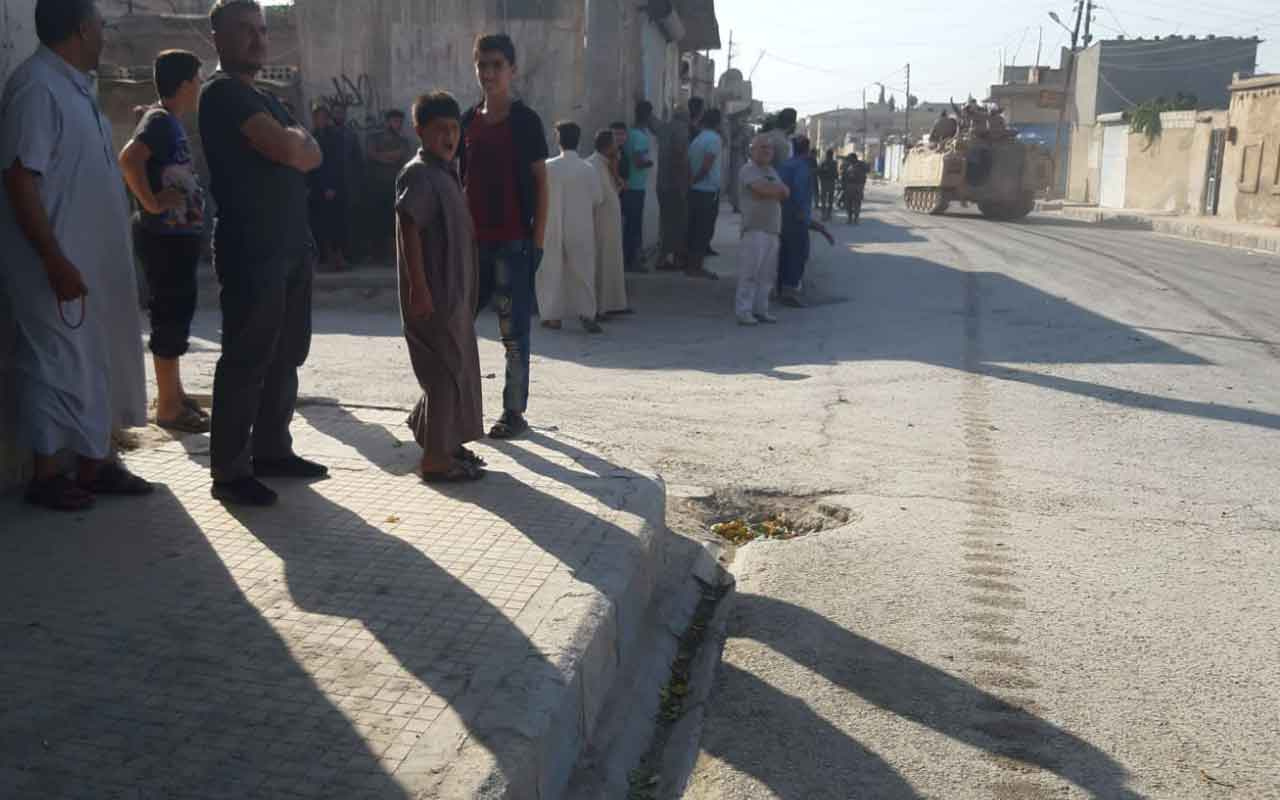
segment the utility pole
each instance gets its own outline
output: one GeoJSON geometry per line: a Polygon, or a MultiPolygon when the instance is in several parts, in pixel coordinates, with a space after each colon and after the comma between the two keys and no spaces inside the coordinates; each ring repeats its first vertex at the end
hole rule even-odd
{"type": "Polygon", "coordinates": [[[869,123],[868,118],[866,91],[866,87],[862,88],[862,109],[863,127],[862,150],[865,157],[867,147],[868,127],[869,123]]]}
{"type": "Polygon", "coordinates": [[[1084,26],[1083,47],[1088,48],[1092,40],[1091,32],[1091,25],[1094,9],[1093,0],[1086,0],[1086,9],[1084,15],[1084,26]]]}
{"type": "MultiPolygon", "coordinates": [[[[1055,139],[1054,167],[1053,171],[1054,181],[1053,191],[1057,193],[1061,184],[1062,170],[1063,129],[1074,76],[1079,32],[1086,3],[1092,8],[1092,0],[1078,0],[1076,6],[1077,14],[1071,40],[1071,48],[1068,60],[1061,105],[1055,139]]],[[[1067,192],[1063,189],[1064,197],[1067,192]]]]}
{"type": "Polygon", "coordinates": [[[733,32],[731,29],[729,39],[726,60],[726,71],[733,68],[732,67],[734,49],[733,32]]]}
{"type": "Polygon", "coordinates": [[[905,66],[906,74],[906,93],[905,106],[906,108],[904,122],[906,142],[909,147],[910,141],[910,123],[911,101],[911,67],[909,63],[905,66]]]}
{"type": "Polygon", "coordinates": [[[1040,61],[1042,52],[1043,36],[1043,26],[1041,25],[1039,29],[1039,33],[1037,47],[1036,56],[1034,64],[1037,69],[1040,65],[1040,61]]]}

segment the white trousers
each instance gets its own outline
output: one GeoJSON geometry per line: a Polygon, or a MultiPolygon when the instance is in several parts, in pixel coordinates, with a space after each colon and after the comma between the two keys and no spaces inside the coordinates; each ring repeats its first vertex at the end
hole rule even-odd
{"type": "Polygon", "coordinates": [[[760,231],[748,231],[742,237],[739,258],[735,310],[740,317],[755,314],[764,314],[768,312],[770,291],[776,286],[780,240],[778,235],[760,231]]]}

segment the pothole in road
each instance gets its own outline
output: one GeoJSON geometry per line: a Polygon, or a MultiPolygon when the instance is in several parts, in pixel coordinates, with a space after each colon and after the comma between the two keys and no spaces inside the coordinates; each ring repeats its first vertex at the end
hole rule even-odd
{"type": "Polygon", "coordinates": [[[850,508],[831,502],[825,495],[799,495],[758,491],[718,490],[707,495],[681,498],[674,503],[683,526],[697,527],[735,545],[742,545],[758,539],[787,540],[844,526],[857,520],[857,515],[850,508]]]}

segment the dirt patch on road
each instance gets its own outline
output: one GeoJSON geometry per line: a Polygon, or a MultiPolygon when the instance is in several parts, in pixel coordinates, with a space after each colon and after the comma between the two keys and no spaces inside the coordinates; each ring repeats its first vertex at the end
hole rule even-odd
{"type": "Polygon", "coordinates": [[[787,540],[844,526],[856,521],[859,516],[849,508],[832,502],[824,495],[800,495],[754,491],[717,490],[704,496],[677,498],[671,504],[670,525],[681,533],[705,536],[708,531],[717,537],[734,545],[742,545],[758,539],[787,540]]]}

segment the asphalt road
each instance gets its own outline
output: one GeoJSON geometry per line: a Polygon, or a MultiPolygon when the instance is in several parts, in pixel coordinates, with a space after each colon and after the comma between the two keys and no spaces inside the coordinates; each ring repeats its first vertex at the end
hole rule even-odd
{"type": "Polygon", "coordinates": [[[688,798],[1280,798],[1280,602],[1276,447],[1279,435],[1280,260],[1140,233],[1069,224],[1047,216],[1001,225],[966,216],[920,217],[877,203],[864,226],[844,233],[857,246],[826,272],[824,287],[853,299],[828,318],[820,385],[796,384],[812,401],[797,421],[815,485],[829,482],[862,517],[853,527],[794,542],[749,545],[736,563],[739,593],[688,798]]]}
{"type": "MultiPolygon", "coordinates": [[[[675,484],[833,495],[857,514],[851,526],[791,542],[752,544],[738,553],[736,605],[689,798],[1197,798],[1280,798],[1280,555],[1276,449],[1280,439],[1280,260],[1143,233],[1111,230],[1035,216],[1019,224],[989,223],[959,208],[943,219],[909,214],[885,190],[872,190],[862,226],[836,225],[837,247],[816,242],[808,286],[814,308],[780,311],[780,326],[738,329],[731,314],[734,217],[722,216],[718,284],[661,275],[632,280],[635,317],[609,325],[607,335],[535,330],[531,422],[582,440],[615,460],[646,462],[675,484]]],[[[323,299],[302,392],[372,404],[411,405],[418,393],[387,297],[323,299]]],[[[216,352],[217,315],[202,311],[187,369],[192,386],[207,389],[216,352]]],[[[492,316],[480,320],[487,416],[498,411],[502,355],[492,316]]]]}

